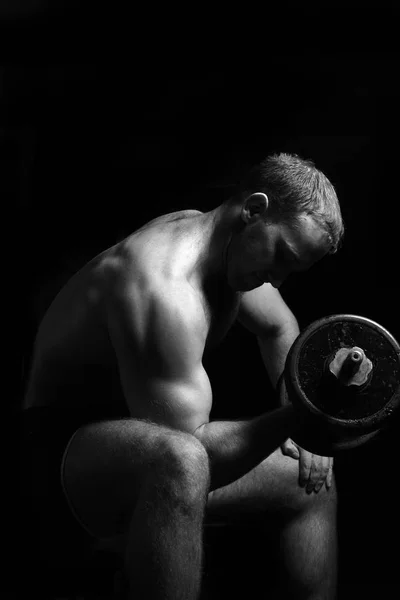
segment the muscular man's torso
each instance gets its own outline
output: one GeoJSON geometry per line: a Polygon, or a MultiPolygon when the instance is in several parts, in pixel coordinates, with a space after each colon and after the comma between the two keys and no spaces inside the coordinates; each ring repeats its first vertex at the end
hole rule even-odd
{"type": "MultiPolygon", "coordinates": [[[[63,408],[74,408],[109,414],[129,414],[123,395],[119,377],[117,360],[109,335],[105,306],[108,291],[113,284],[114,268],[123,261],[126,274],[134,288],[138,298],[135,310],[144,312],[147,298],[151,291],[153,281],[172,288],[179,282],[178,288],[183,285],[189,289],[198,308],[198,322],[192,325],[197,327],[200,321],[204,330],[204,351],[214,346],[222,339],[236,318],[240,300],[240,295],[229,290],[225,283],[218,281],[203,286],[196,269],[202,244],[202,213],[195,211],[182,211],[155,219],[118,244],[101,253],[80,270],[62,289],[51,304],[40,325],[35,344],[32,364],[23,407],[48,406],[63,408]]],[[[139,412],[143,414],[143,406],[139,412]]]]}

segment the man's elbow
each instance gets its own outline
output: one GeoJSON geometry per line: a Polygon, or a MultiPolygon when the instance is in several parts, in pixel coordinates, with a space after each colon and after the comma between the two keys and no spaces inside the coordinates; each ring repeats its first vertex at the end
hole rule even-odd
{"type": "Polygon", "coordinates": [[[296,318],[295,317],[289,318],[273,325],[258,332],[257,337],[259,344],[263,346],[266,345],[273,345],[277,343],[291,341],[291,343],[296,339],[300,332],[299,326],[296,318]]]}
{"type": "Polygon", "coordinates": [[[192,434],[195,437],[201,442],[203,443],[203,442],[205,435],[205,428],[207,424],[208,423],[203,423],[194,430],[192,434]]]}

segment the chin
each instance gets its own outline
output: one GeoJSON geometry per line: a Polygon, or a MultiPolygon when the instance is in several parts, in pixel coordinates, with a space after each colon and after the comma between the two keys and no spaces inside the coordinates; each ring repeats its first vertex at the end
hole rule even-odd
{"type": "Polygon", "coordinates": [[[254,274],[245,275],[236,277],[229,277],[228,275],[227,281],[229,286],[233,291],[238,292],[244,292],[253,290],[264,285],[264,281],[262,280],[254,274]]]}
{"type": "Polygon", "coordinates": [[[253,284],[250,289],[256,289],[263,286],[264,284],[265,283],[260,281],[259,283],[255,285],[253,284]]]}
{"type": "Polygon", "coordinates": [[[244,292],[253,290],[258,288],[265,284],[263,283],[265,282],[260,281],[258,283],[252,282],[243,282],[240,287],[237,287],[236,291],[244,292]]]}

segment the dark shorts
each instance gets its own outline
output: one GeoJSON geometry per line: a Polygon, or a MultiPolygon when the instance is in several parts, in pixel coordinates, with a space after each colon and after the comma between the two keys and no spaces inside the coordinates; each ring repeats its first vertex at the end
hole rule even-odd
{"type": "Polygon", "coordinates": [[[42,556],[51,561],[61,560],[72,552],[76,558],[94,539],[81,525],[71,509],[63,488],[62,477],[62,468],[64,454],[73,434],[84,424],[98,420],[77,410],[56,410],[50,407],[37,407],[22,411],[19,416],[20,450],[20,491],[26,511],[28,532],[30,532],[34,552],[40,547],[42,556]]]}

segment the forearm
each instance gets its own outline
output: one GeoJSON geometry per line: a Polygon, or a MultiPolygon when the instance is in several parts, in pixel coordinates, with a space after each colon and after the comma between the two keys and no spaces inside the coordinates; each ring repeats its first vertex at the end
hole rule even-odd
{"type": "MultiPolygon", "coordinates": [[[[293,343],[300,332],[297,321],[293,321],[274,336],[264,337],[258,337],[258,343],[263,361],[273,387],[276,389],[280,377],[283,373],[285,366],[286,357],[293,343]]],[[[277,399],[279,404],[284,405],[288,403],[286,395],[277,394],[277,399]]]]}
{"type": "Polygon", "coordinates": [[[232,421],[214,421],[206,424],[197,429],[195,436],[202,442],[208,453],[211,465],[211,490],[224,486],[238,479],[250,471],[277,449],[300,425],[298,417],[290,404],[250,420],[232,421]]]}

